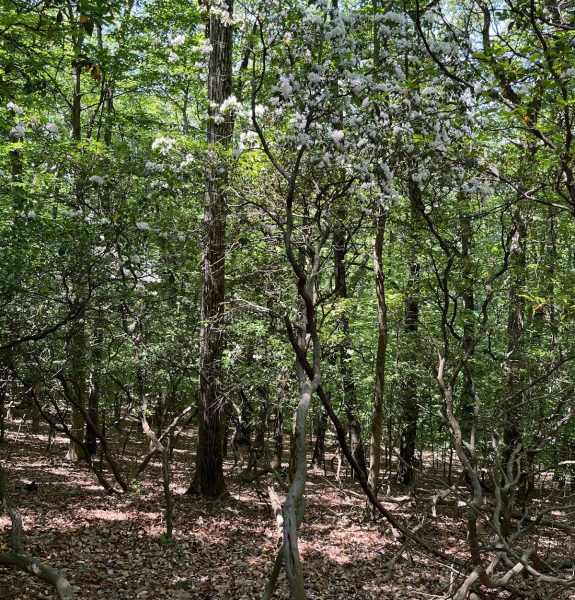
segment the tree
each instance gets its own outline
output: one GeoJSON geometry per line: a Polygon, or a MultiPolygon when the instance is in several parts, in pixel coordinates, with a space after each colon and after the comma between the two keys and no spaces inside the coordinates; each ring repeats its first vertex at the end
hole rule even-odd
{"type": "Polygon", "coordinates": [[[233,6],[231,0],[227,0],[222,7],[210,10],[207,35],[211,48],[208,75],[208,101],[210,105],[208,114],[207,139],[209,147],[204,212],[200,348],[200,387],[198,404],[200,416],[195,476],[188,491],[210,497],[219,497],[226,491],[222,467],[224,440],[224,399],[222,394],[221,367],[224,348],[224,311],[227,201],[225,188],[228,170],[225,152],[230,146],[233,127],[232,106],[226,107],[231,98],[232,66],[232,22],[233,6]]]}

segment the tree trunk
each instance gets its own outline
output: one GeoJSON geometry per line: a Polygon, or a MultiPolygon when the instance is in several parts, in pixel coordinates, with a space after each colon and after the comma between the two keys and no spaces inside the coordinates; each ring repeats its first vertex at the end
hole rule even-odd
{"type": "Polygon", "coordinates": [[[32,425],[31,430],[33,434],[39,434],[40,432],[41,415],[39,406],[41,401],[41,382],[37,381],[33,383],[32,394],[32,408],[31,406],[32,414],[32,425]]]}
{"type": "MultiPolygon", "coordinates": [[[[84,440],[85,421],[81,411],[87,404],[87,376],[85,363],[86,341],[84,311],[82,311],[72,329],[69,345],[69,350],[71,357],[71,379],[74,385],[74,404],[72,408],[72,421],[71,432],[77,440],[84,440]]],[[[74,72],[74,83],[71,110],[72,137],[75,142],[81,142],[82,136],[81,124],[82,102],[81,76],[82,70],[81,64],[76,64],[74,72]]],[[[71,439],[66,458],[72,461],[86,459],[84,448],[76,441],[71,439]]],[[[83,203],[83,188],[82,175],[77,173],[75,183],[75,189],[77,206],[81,208],[83,203]]],[[[73,43],[76,56],[81,56],[83,44],[83,34],[80,27],[74,35],[73,43]]],[[[76,281],[74,291],[77,297],[81,297],[82,285],[80,281],[76,281]]],[[[82,265],[83,256],[79,256],[79,264],[82,265]]],[[[70,15],[71,20],[75,15],[70,15]]]]}
{"type": "Polygon", "coordinates": [[[74,461],[86,459],[85,449],[77,440],[84,441],[85,421],[82,411],[86,408],[88,391],[86,377],[85,354],[86,343],[85,340],[85,324],[82,318],[73,325],[73,333],[69,343],[69,351],[71,355],[71,380],[73,384],[73,392],[72,415],[71,432],[75,439],[71,439],[66,457],[69,461],[74,461]]]}
{"type": "MultiPolygon", "coordinates": [[[[525,282],[527,225],[526,216],[522,207],[518,205],[513,214],[515,229],[512,240],[509,264],[510,268],[509,307],[507,333],[508,376],[507,385],[507,400],[503,407],[503,440],[505,448],[505,469],[508,463],[515,456],[514,451],[522,442],[521,423],[525,408],[525,393],[521,391],[523,384],[522,369],[524,362],[523,342],[525,326],[525,307],[526,303],[523,293],[525,282]]],[[[502,532],[505,536],[509,534],[511,513],[513,508],[513,489],[508,493],[503,494],[503,513],[502,532]]],[[[517,471],[514,465],[510,471],[514,477],[517,471]]]]}
{"type": "MultiPolygon", "coordinates": [[[[210,147],[208,152],[204,215],[200,349],[200,386],[198,402],[199,428],[195,475],[188,492],[214,498],[225,493],[225,483],[223,475],[223,441],[225,421],[220,365],[224,347],[224,293],[225,279],[226,219],[227,205],[225,191],[227,183],[227,157],[222,154],[230,147],[234,119],[230,114],[222,115],[222,120],[215,118],[215,112],[231,94],[232,56],[232,27],[225,24],[217,15],[209,15],[208,33],[212,50],[209,61],[208,84],[208,101],[210,105],[208,115],[207,140],[210,147]]],[[[225,5],[231,17],[232,11],[232,0],[226,0],[225,5]]]]}
{"type": "Polygon", "coordinates": [[[475,448],[475,440],[471,440],[475,418],[474,414],[475,400],[473,390],[473,381],[469,363],[472,357],[475,344],[475,298],[474,289],[475,275],[471,264],[473,248],[473,234],[471,226],[471,220],[469,214],[463,214],[460,219],[464,286],[463,299],[464,304],[463,349],[468,356],[463,376],[463,387],[461,396],[462,416],[462,427],[464,439],[468,440],[471,445],[475,448]]]}
{"type": "Polygon", "coordinates": [[[317,465],[319,467],[325,467],[325,438],[327,429],[328,419],[327,413],[323,410],[320,410],[317,421],[316,435],[313,453],[312,455],[311,466],[317,465]]]}
{"type": "Polygon", "coordinates": [[[374,402],[371,423],[370,450],[370,463],[368,479],[368,483],[372,491],[377,494],[380,486],[381,454],[382,433],[386,359],[388,338],[387,306],[385,291],[385,274],[383,262],[383,249],[385,229],[387,216],[386,212],[381,212],[376,219],[376,231],[373,255],[376,293],[377,297],[378,331],[377,351],[375,365],[374,402]]]}
{"type": "MultiPolygon", "coordinates": [[[[345,409],[348,422],[351,449],[358,465],[367,473],[365,454],[361,434],[361,423],[358,416],[357,397],[355,383],[350,363],[351,337],[347,308],[344,306],[341,311],[339,326],[341,330],[340,340],[337,345],[337,353],[339,357],[339,365],[342,381],[345,409]]],[[[339,224],[334,230],[333,239],[333,245],[335,277],[335,295],[344,302],[348,298],[347,279],[347,266],[345,260],[347,249],[347,240],[339,224]]],[[[341,210],[337,217],[343,224],[345,221],[345,211],[341,210]]]]}
{"type": "Polygon", "coordinates": [[[91,421],[95,427],[87,424],[86,431],[85,442],[88,452],[92,455],[96,454],[97,446],[97,438],[95,428],[99,428],[99,411],[101,388],[101,367],[103,351],[102,352],[103,336],[102,325],[99,319],[95,323],[94,340],[94,345],[92,351],[93,365],[89,390],[87,410],[91,421]]]}
{"type": "Polygon", "coordinates": [[[419,321],[419,290],[420,268],[417,254],[419,242],[419,219],[422,209],[421,191],[415,182],[410,181],[409,186],[410,208],[411,215],[410,224],[410,232],[411,242],[408,279],[405,302],[404,329],[406,349],[406,367],[405,382],[403,387],[402,412],[400,419],[400,448],[397,478],[398,482],[409,487],[413,481],[417,431],[417,423],[419,412],[417,389],[416,369],[418,362],[418,350],[417,352],[419,321]]]}

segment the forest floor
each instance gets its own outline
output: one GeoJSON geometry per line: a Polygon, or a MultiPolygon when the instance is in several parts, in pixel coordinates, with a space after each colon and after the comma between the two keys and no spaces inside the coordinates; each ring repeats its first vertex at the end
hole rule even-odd
{"type": "MultiPolygon", "coordinates": [[[[85,467],[65,461],[66,441],[58,437],[48,453],[46,435],[32,435],[12,421],[6,443],[0,447],[0,460],[9,473],[9,493],[23,516],[27,552],[62,571],[71,582],[78,600],[200,599],[259,600],[270,573],[278,545],[278,533],[264,486],[241,483],[231,462],[227,463],[229,496],[209,503],[184,494],[193,472],[192,453],[182,448],[175,451],[173,465],[174,541],[165,541],[160,464],[152,461],[132,493],[108,496],[85,467]],[[36,480],[38,492],[26,492],[24,485],[36,480]]],[[[309,600],[410,600],[448,597],[449,588],[462,582],[456,570],[413,546],[395,565],[389,582],[387,564],[401,545],[382,519],[374,520],[369,516],[360,487],[347,476],[339,487],[331,470],[311,469],[306,490],[307,500],[300,545],[309,600]]],[[[465,515],[453,500],[442,503],[421,534],[432,546],[465,559],[465,515]]],[[[424,507],[440,486],[431,478],[419,477],[411,496],[396,488],[382,503],[414,528],[424,507]]],[[[29,599],[56,598],[49,585],[24,573],[0,568],[0,598],[29,599]]],[[[480,599],[548,599],[550,588],[521,576],[513,580],[515,590],[480,592],[480,599]]],[[[566,557],[575,557],[575,540],[559,529],[538,534],[538,548],[543,554],[559,547],[566,557]]],[[[8,549],[9,520],[0,512],[0,552],[8,549]]],[[[148,444],[143,438],[129,444],[127,459],[144,455],[148,444]]],[[[274,598],[288,598],[287,583],[282,573],[274,598]]],[[[561,491],[553,501],[570,502],[561,491]]],[[[575,599],[574,591],[553,598],[575,599]]]]}

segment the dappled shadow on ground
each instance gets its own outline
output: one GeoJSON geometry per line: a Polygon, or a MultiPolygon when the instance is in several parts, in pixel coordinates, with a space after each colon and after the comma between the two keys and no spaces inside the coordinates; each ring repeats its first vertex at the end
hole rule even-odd
{"type": "MultiPolygon", "coordinates": [[[[153,461],[131,493],[108,496],[84,467],[64,462],[65,443],[60,439],[50,454],[46,452],[44,438],[29,435],[16,437],[11,430],[6,444],[0,448],[0,457],[11,475],[10,493],[22,511],[28,552],[63,571],[70,580],[79,600],[200,599],[252,600],[260,597],[271,570],[278,544],[278,532],[263,490],[241,482],[234,473],[229,479],[229,496],[210,503],[184,494],[193,470],[191,452],[182,450],[174,456],[175,541],[165,541],[160,467],[153,461]],[[33,479],[38,482],[38,493],[26,492],[23,485],[33,479]]],[[[407,600],[442,597],[448,590],[455,571],[415,549],[397,562],[390,581],[386,581],[387,563],[401,543],[383,520],[373,521],[366,510],[366,505],[358,486],[347,477],[340,488],[332,474],[314,469],[308,478],[306,516],[302,525],[300,547],[304,565],[308,598],[320,600],[407,600]]],[[[446,503],[438,508],[438,515],[422,533],[430,543],[449,552],[462,552],[465,526],[454,502],[446,503]]],[[[53,591],[41,582],[0,568],[0,598],[55,598],[53,591]]],[[[433,493],[423,485],[412,499],[386,504],[412,526],[416,524],[421,506],[433,493]]],[[[544,591],[526,587],[525,595],[519,596],[503,591],[486,593],[481,598],[544,598],[544,591]]],[[[281,576],[274,598],[289,597],[285,577],[281,576]]],[[[7,543],[8,521],[4,514],[0,518],[0,543],[7,543]]],[[[566,534],[556,531],[551,542],[569,544],[566,534]]],[[[138,453],[131,447],[132,458],[138,453]]]]}

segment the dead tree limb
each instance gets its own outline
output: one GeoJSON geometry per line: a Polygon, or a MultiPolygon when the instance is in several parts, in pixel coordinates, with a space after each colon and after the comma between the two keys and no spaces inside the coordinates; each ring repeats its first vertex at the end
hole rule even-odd
{"type": "Polygon", "coordinates": [[[7,494],[7,473],[0,464],[0,498],[4,508],[11,521],[11,550],[0,554],[0,565],[11,567],[27,572],[51,584],[56,590],[61,600],[73,600],[74,596],[70,584],[61,572],[54,568],[44,564],[34,557],[26,553],[22,539],[23,531],[22,520],[19,511],[7,494]]]}

